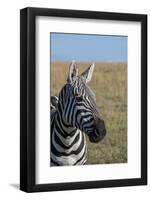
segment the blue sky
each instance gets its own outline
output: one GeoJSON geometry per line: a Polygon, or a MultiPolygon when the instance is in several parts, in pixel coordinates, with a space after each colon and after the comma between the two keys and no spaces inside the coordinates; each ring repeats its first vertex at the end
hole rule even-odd
{"type": "Polygon", "coordinates": [[[75,34],[54,33],[50,33],[50,40],[51,48],[50,52],[51,56],[51,61],[73,61],[71,60],[80,61],[102,62],[126,62],[127,60],[127,43],[128,38],[125,36],[113,36],[97,35],[75,34]]]}

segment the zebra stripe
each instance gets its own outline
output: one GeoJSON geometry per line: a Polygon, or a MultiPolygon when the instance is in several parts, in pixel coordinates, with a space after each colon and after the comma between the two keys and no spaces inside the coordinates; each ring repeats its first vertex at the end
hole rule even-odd
{"type": "Polygon", "coordinates": [[[62,123],[61,118],[56,112],[52,119],[51,126],[53,129],[51,135],[51,166],[58,166],[63,165],[61,166],[68,165],[80,165],[85,163],[86,161],[86,146],[85,135],[78,129],[72,128],[67,126],[67,127],[62,123]],[[53,123],[56,121],[57,121],[57,123],[53,123]]]}

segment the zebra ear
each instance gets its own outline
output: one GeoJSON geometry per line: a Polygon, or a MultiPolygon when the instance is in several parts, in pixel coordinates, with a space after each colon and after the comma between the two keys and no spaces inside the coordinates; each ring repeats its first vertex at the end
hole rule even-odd
{"type": "Polygon", "coordinates": [[[69,71],[68,75],[67,82],[72,82],[77,75],[78,75],[78,71],[75,61],[72,61],[72,62],[69,67],[69,71]]]}
{"type": "Polygon", "coordinates": [[[95,65],[94,63],[90,65],[90,66],[81,74],[82,78],[83,76],[86,81],[86,83],[91,81],[92,76],[95,65]]]}

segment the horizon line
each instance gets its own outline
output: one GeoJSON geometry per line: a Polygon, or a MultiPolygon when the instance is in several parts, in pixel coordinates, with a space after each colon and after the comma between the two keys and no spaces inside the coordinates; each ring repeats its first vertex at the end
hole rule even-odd
{"type": "MultiPolygon", "coordinates": [[[[76,60],[78,61],[75,60],[76,63],[80,63],[78,62],[83,63],[127,63],[127,61],[82,61],[76,60]]],[[[69,62],[69,63],[73,61],[71,60],[58,60],[54,61],[49,61],[53,63],[57,62],[61,63],[62,62],[69,62]]]]}

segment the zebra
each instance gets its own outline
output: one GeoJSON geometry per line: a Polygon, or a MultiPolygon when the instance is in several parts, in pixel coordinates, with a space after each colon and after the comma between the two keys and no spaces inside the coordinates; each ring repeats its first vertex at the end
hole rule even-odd
{"type": "Polygon", "coordinates": [[[87,84],[91,80],[95,64],[91,64],[81,75],[78,75],[78,69],[74,60],[69,67],[68,77],[66,84],[62,88],[59,94],[59,97],[51,96],[51,119],[50,150],[50,166],[55,166],[78,165],[83,165],[87,162],[87,157],[86,134],[91,142],[96,143],[102,140],[106,134],[106,130],[104,121],[99,113],[96,103],[95,95],[94,94],[87,84]]]}

